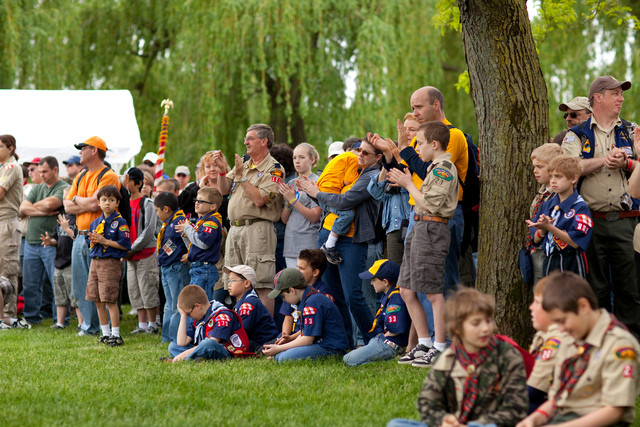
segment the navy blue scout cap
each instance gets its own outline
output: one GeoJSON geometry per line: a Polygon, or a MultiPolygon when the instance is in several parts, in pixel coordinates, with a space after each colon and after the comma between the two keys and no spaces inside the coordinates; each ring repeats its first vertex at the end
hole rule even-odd
{"type": "Polygon", "coordinates": [[[393,261],[386,259],[382,259],[377,261],[366,271],[359,274],[359,277],[364,280],[369,280],[376,277],[382,280],[387,279],[389,282],[396,283],[398,279],[400,271],[398,264],[393,261]]]}

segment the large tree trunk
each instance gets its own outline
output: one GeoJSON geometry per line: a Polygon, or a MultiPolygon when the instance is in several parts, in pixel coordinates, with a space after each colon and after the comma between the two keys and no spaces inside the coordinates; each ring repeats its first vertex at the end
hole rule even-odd
{"type": "Polygon", "coordinates": [[[524,0],[458,0],[462,25],[463,41],[478,125],[481,167],[481,196],[477,288],[494,296],[496,300],[496,321],[500,332],[513,336],[521,345],[530,339],[532,331],[527,307],[532,298],[530,289],[521,279],[517,261],[518,250],[523,247],[527,230],[525,222],[536,185],[531,172],[530,152],[536,147],[549,140],[547,92],[535,46],[524,0]]]}

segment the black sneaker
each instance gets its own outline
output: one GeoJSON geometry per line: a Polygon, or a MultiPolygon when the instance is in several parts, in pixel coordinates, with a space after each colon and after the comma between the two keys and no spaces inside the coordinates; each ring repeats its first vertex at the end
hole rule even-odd
{"type": "Polygon", "coordinates": [[[403,364],[409,364],[413,363],[415,359],[421,358],[427,354],[430,350],[432,349],[422,344],[419,344],[398,360],[398,363],[403,364]]]}
{"type": "Polygon", "coordinates": [[[324,243],[320,249],[324,252],[328,262],[335,265],[343,263],[343,259],[335,248],[327,248],[325,243],[324,243]]]}
{"type": "Polygon", "coordinates": [[[412,363],[412,366],[417,367],[431,367],[437,358],[442,352],[433,347],[427,353],[427,354],[420,358],[416,358],[412,363]]]}
{"type": "Polygon", "coordinates": [[[158,334],[159,331],[157,327],[151,326],[149,326],[145,332],[147,334],[158,334]]]}
{"type": "Polygon", "coordinates": [[[28,322],[23,318],[19,318],[16,322],[14,322],[12,326],[13,328],[24,329],[30,329],[32,328],[32,324],[28,322]]]}
{"type": "Polygon", "coordinates": [[[112,335],[108,340],[108,344],[110,347],[121,346],[124,344],[124,341],[122,337],[120,336],[116,337],[112,335]]]}
{"type": "Polygon", "coordinates": [[[107,344],[109,340],[110,336],[104,335],[103,335],[99,337],[98,342],[100,344],[107,344]]]}
{"type": "Polygon", "coordinates": [[[65,329],[65,326],[60,326],[59,324],[55,323],[49,328],[55,330],[60,330],[65,329]]]}

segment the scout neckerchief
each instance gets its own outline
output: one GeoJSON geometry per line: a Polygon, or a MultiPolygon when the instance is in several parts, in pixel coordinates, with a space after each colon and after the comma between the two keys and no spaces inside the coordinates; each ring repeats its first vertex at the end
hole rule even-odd
{"type": "MultiPolygon", "coordinates": [[[[94,231],[94,233],[102,235],[104,235],[104,233],[105,223],[107,218],[103,218],[101,222],[99,223],[94,231]]],[[[119,213],[110,221],[110,223],[122,217],[119,213]]],[[[92,248],[95,246],[95,242],[91,241],[90,248],[92,248]]],[[[103,252],[106,251],[106,247],[103,247],[103,252]]]]}
{"type": "MultiPolygon", "coordinates": [[[[206,215],[199,220],[197,222],[195,226],[195,231],[197,232],[200,226],[206,222],[209,218],[213,216],[213,217],[217,218],[219,223],[222,224],[222,220],[221,216],[218,212],[214,212],[206,215]]],[[[188,252],[190,251],[192,244],[192,242],[190,242],[188,250],[188,252]]]]}
{"type": "MultiPolygon", "coordinates": [[[[547,187],[542,194],[539,200],[537,200],[533,209],[531,218],[534,219],[542,205],[547,199],[551,194],[551,192],[547,187]]],[[[530,252],[533,247],[533,237],[530,232],[527,236],[527,241],[526,246],[530,252]]]]}
{"type": "MultiPolygon", "coordinates": [[[[560,385],[553,401],[553,409],[552,413],[555,413],[557,406],[556,402],[558,397],[565,392],[567,397],[569,395],[586,369],[590,359],[590,354],[589,350],[594,346],[586,342],[578,346],[576,354],[568,358],[562,363],[560,375],[560,385]]],[[[611,319],[605,334],[617,326],[625,330],[628,330],[626,326],[616,318],[613,314],[609,314],[611,319]]]]}
{"type": "Polygon", "coordinates": [[[195,342],[196,346],[199,342],[199,338],[202,330],[206,325],[209,320],[215,317],[216,313],[224,309],[228,309],[223,304],[215,300],[210,301],[211,307],[211,316],[206,316],[199,320],[194,319],[194,323],[195,329],[194,335],[198,340],[198,342],[195,342]]]}
{"type": "Polygon", "coordinates": [[[395,294],[399,294],[399,290],[397,286],[396,286],[392,292],[390,292],[386,300],[384,305],[382,304],[381,303],[380,307],[376,313],[372,326],[372,327],[369,332],[370,333],[374,332],[377,326],[377,324],[378,318],[381,313],[388,303],[391,296],[395,294]]]}
{"type": "Polygon", "coordinates": [[[459,418],[460,424],[467,424],[468,418],[476,402],[479,392],[478,379],[479,381],[478,367],[485,362],[496,349],[498,344],[498,337],[494,335],[489,341],[488,345],[483,348],[471,359],[465,348],[460,345],[452,345],[455,353],[456,359],[466,370],[469,374],[465,381],[463,389],[463,400],[461,404],[461,413],[459,418]]]}
{"type": "Polygon", "coordinates": [[[184,212],[180,209],[176,211],[175,211],[172,217],[169,221],[165,222],[163,222],[161,229],[159,232],[157,239],[157,254],[159,254],[160,253],[161,245],[165,231],[165,229],[166,225],[171,223],[178,217],[185,217],[184,212]]]}

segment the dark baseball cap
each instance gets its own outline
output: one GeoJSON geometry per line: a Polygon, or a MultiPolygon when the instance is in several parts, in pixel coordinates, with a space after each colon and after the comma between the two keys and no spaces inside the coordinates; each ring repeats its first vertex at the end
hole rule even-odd
{"type": "Polygon", "coordinates": [[[77,156],[72,156],[68,159],[62,162],[63,164],[68,165],[77,164],[81,164],[81,160],[80,156],[75,155],[77,156]]]}
{"type": "Polygon", "coordinates": [[[300,271],[294,268],[285,268],[276,274],[274,278],[274,289],[268,294],[269,298],[276,298],[280,294],[282,290],[291,288],[292,287],[298,287],[302,285],[306,285],[304,277],[300,271]]]}
{"type": "Polygon", "coordinates": [[[593,99],[594,94],[603,91],[601,90],[614,89],[621,87],[624,92],[625,91],[631,88],[631,81],[619,81],[611,76],[602,76],[597,78],[591,83],[589,91],[589,102],[593,99]]]}
{"type": "Polygon", "coordinates": [[[382,280],[386,279],[390,282],[397,283],[400,271],[398,264],[391,260],[386,259],[382,259],[377,261],[367,270],[359,274],[359,277],[364,280],[369,280],[375,277],[382,280]]]}
{"type": "Polygon", "coordinates": [[[144,173],[139,168],[135,167],[131,167],[125,171],[124,175],[128,175],[129,179],[133,180],[135,182],[143,182],[144,180],[144,173]]]}

